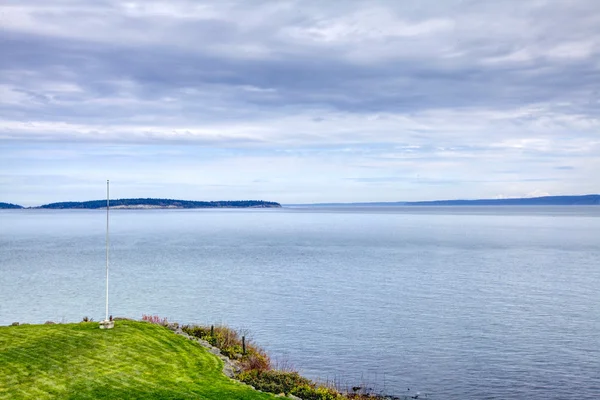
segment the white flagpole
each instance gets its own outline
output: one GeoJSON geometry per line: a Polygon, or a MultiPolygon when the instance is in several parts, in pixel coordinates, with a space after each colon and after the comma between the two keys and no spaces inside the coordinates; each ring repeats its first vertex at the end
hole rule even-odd
{"type": "Polygon", "coordinates": [[[106,308],[105,321],[108,321],[109,317],[108,312],[108,299],[109,291],[108,284],[109,274],[108,276],[109,270],[109,180],[107,180],[107,203],[106,226],[106,308]]]}

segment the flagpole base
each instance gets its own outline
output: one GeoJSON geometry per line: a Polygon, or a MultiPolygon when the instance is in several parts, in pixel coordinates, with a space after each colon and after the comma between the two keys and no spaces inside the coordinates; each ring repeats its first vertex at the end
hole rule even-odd
{"type": "Polygon", "coordinates": [[[110,329],[114,328],[114,321],[106,320],[102,321],[99,324],[100,329],[110,329]]]}

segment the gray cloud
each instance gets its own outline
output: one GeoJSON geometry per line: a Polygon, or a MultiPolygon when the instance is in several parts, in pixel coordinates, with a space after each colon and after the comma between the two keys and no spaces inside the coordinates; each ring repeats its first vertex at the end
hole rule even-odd
{"type": "MultiPolygon", "coordinates": [[[[233,98],[246,107],[300,107],[332,109],[353,112],[397,112],[450,107],[511,107],[562,100],[581,103],[598,101],[600,39],[593,11],[599,8],[594,1],[579,1],[568,5],[555,2],[525,4],[515,7],[514,2],[498,2],[494,6],[481,2],[448,2],[445,7],[403,6],[393,2],[352,2],[324,7],[308,2],[274,7],[272,2],[228,2],[221,6],[195,7],[196,2],[140,3],[125,8],[120,2],[104,2],[89,6],[82,2],[58,2],[52,7],[22,3],[4,8],[16,20],[8,24],[8,34],[1,44],[4,57],[1,67],[15,73],[24,72],[21,83],[51,80],[75,83],[94,97],[125,96],[164,103],[165,96],[186,101],[180,90],[209,91],[219,89],[219,96],[199,97],[212,105],[229,104],[233,98]],[[125,94],[118,81],[130,82],[131,86],[125,94]]],[[[30,88],[30,97],[48,104],[49,94],[30,88]]],[[[54,98],[56,103],[69,98],[54,98]]]]}

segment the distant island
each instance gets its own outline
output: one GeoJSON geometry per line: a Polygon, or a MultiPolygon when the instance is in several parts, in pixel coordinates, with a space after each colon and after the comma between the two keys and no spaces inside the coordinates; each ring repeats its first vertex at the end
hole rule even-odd
{"type": "MultiPolygon", "coordinates": [[[[277,208],[282,206],[278,203],[258,200],[220,201],[197,201],[166,199],[144,198],[136,198],[134,199],[120,199],[110,200],[110,208],[119,209],[150,209],[154,208],[181,209],[206,208],[277,208]]],[[[48,209],[97,209],[106,208],[106,200],[91,200],[93,201],[75,202],[62,202],[46,204],[35,208],[48,209]]]]}
{"type": "MultiPolygon", "coordinates": [[[[136,199],[120,199],[110,200],[110,207],[117,209],[152,209],[156,208],[171,209],[215,208],[281,208],[280,204],[276,202],[271,202],[259,200],[218,201],[195,201],[166,199],[138,198],[136,199]]],[[[75,202],[60,202],[47,204],[36,207],[25,207],[15,204],[0,202],[0,209],[22,209],[26,208],[35,209],[99,209],[106,208],[106,200],[91,200],[93,201],[75,202]]]]}
{"type": "Polygon", "coordinates": [[[292,206],[320,206],[324,207],[333,206],[359,206],[364,207],[391,206],[522,206],[579,205],[600,205],[600,195],[595,194],[589,195],[563,196],[550,196],[527,198],[484,199],[468,200],[445,200],[425,201],[403,202],[373,202],[351,203],[326,203],[304,204],[295,204],[292,206]]]}

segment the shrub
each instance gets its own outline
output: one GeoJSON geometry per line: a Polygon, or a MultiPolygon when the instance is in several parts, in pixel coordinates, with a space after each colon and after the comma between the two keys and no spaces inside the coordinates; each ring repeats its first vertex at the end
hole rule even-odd
{"type": "Polygon", "coordinates": [[[204,339],[209,336],[210,336],[210,330],[209,326],[208,328],[203,326],[193,325],[185,325],[182,327],[182,331],[188,334],[188,335],[203,339],[204,339]]]}
{"type": "Polygon", "coordinates": [[[243,371],[253,370],[266,371],[271,370],[271,363],[270,358],[266,352],[262,349],[252,344],[248,344],[246,347],[247,351],[245,355],[241,358],[241,367],[243,371]]]}
{"type": "Polygon", "coordinates": [[[231,359],[241,359],[243,350],[241,345],[234,345],[221,349],[221,353],[227,357],[231,359]]]}
{"type": "Polygon", "coordinates": [[[212,344],[222,350],[227,348],[234,347],[239,345],[241,349],[241,338],[240,334],[236,331],[228,327],[224,326],[214,326],[212,330],[213,334],[209,336],[209,342],[215,342],[210,344],[212,344]]]}
{"type": "Polygon", "coordinates": [[[301,376],[295,372],[286,372],[270,370],[271,371],[263,371],[254,369],[245,371],[238,375],[239,380],[252,386],[259,390],[276,394],[283,393],[290,394],[296,387],[312,384],[310,380],[301,376]]]}
{"type": "Polygon", "coordinates": [[[337,400],[343,398],[338,392],[333,389],[328,388],[324,387],[316,387],[312,385],[304,385],[296,387],[290,393],[301,398],[304,400],[337,400]]]}
{"type": "Polygon", "coordinates": [[[167,318],[162,318],[156,315],[149,315],[143,314],[142,319],[144,321],[159,325],[166,326],[168,325],[168,321],[167,318]]]}
{"type": "Polygon", "coordinates": [[[266,352],[247,339],[246,342],[246,353],[243,355],[242,338],[246,332],[234,330],[225,326],[212,326],[184,325],[181,330],[191,336],[205,340],[212,345],[218,348],[222,354],[232,359],[240,360],[242,370],[247,370],[256,369],[262,371],[271,370],[271,362],[269,357],[266,352]]]}
{"type": "Polygon", "coordinates": [[[224,326],[214,326],[210,327],[206,326],[190,325],[186,325],[181,328],[187,334],[206,340],[212,345],[220,349],[224,349],[238,345],[241,346],[241,339],[239,333],[232,329],[224,326]]]}

